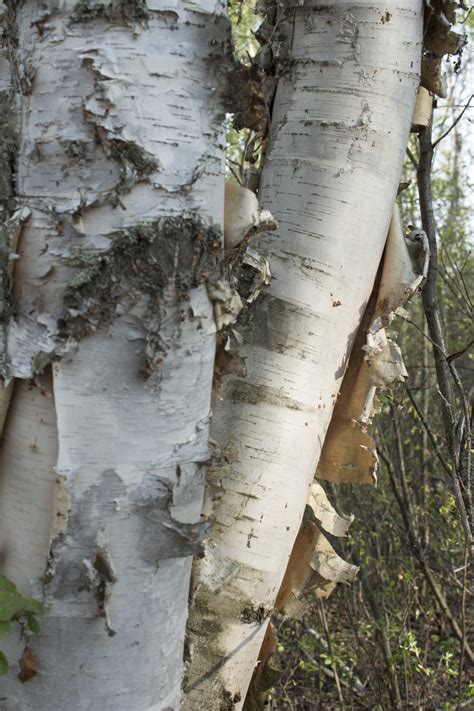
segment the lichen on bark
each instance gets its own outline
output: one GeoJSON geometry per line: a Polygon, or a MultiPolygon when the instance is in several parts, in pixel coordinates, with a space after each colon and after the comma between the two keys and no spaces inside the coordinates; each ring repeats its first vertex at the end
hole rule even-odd
{"type": "Polygon", "coordinates": [[[0,207],[5,208],[12,192],[13,166],[17,143],[17,133],[14,118],[13,105],[11,96],[6,92],[0,90],[0,207]]]}
{"type": "Polygon", "coordinates": [[[11,234],[12,228],[7,220],[0,225],[0,323],[3,328],[14,313],[14,305],[11,294],[10,260],[11,242],[11,234]]]}
{"type": "Polygon", "coordinates": [[[155,171],[159,170],[159,162],[157,158],[138,145],[130,141],[126,141],[118,139],[109,139],[107,143],[112,157],[119,161],[125,168],[128,164],[137,174],[142,179],[146,178],[155,171]]]}
{"type": "Polygon", "coordinates": [[[142,224],[122,231],[116,234],[109,249],[98,253],[78,253],[66,260],[67,265],[78,269],[64,292],[64,312],[58,324],[60,341],[71,339],[79,341],[102,325],[109,325],[115,317],[131,309],[145,297],[146,301],[144,323],[148,325],[146,358],[142,371],[143,379],[148,379],[156,370],[156,366],[166,352],[160,338],[159,327],[163,298],[166,290],[171,289],[180,301],[185,302],[191,289],[205,282],[220,264],[221,242],[219,227],[205,225],[198,218],[169,217],[142,224]]]}
{"type": "MultiPolygon", "coordinates": [[[[209,674],[209,670],[215,671],[222,666],[226,658],[221,643],[225,628],[221,621],[212,614],[212,600],[218,596],[219,590],[211,589],[205,585],[200,585],[192,599],[188,624],[188,631],[193,639],[191,652],[191,656],[194,661],[191,672],[184,682],[183,711],[194,711],[194,706],[188,695],[191,690],[201,686],[211,689],[211,695],[219,711],[225,711],[234,709],[238,703],[242,701],[242,695],[238,692],[230,692],[219,677],[209,674]],[[196,651],[201,661],[196,665],[196,651]]],[[[241,594],[221,599],[222,609],[230,610],[234,615],[241,618],[246,624],[259,626],[269,615],[270,611],[241,594]]]]}
{"type": "Polygon", "coordinates": [[[6,326],[14,311],[14,306],[11,293],[11,260],[12,248],[16,240],[18,227],[17,222],[12,216],[15,208],[12,200],[13,190],[14,163],[17,144],[17,137],[12,96],[7,91],[0,91],[0,231],[0,370],[0,374],[6,375],[7,368],[5,351],[6,347],[6,326]]]}
{"type": "Polygon", "coordinates": [[[145,0],[120,0],[113,2],[105,3],[88,0],[79,0],[75,6],[72,17],[72,21],[76,23],[86,22],[90,22],[97,19],[105,19],[111,21],[122,20],[126,22],[146,22],[149,18],[150,14],[145,0]]]}

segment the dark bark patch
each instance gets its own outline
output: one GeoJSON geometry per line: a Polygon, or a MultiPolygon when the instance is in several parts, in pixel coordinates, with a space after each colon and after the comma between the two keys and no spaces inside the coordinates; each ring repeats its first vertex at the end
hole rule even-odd
{"type": "MultiPolygon", "coordinates": [[[[189,676],[185,680],[183,687],[186,695],[184,706],[186,710],[190,711],[196,707],[197,700],[194,695],[194,690],[199,688],[199,698],[206,694],[211,698],[220,700],[220,711],[234,709],[236,704],[242,700],[239,691],[234,694],[225,689],[220,671],[229,659],[227,652],[220,647],[219,641],[224,630],[221,619],[232,620],[241,623],[243,610],[248,610],[248,615],[252,617],[258,616],[254,603],[234,589],[230,595],[224,593],[219,594],[221,588],[209,588],[203,579],[201,580],[192,599],[188,624],[188,633],[192,643],[192,653],[193,663],[189,669],[189,676]]],[[[269,616],[267,611],[264,619],[269,616]]]]}
{"type": "Polygon", "coordinates": [[[277,406],[284,407],[296,411],[302,411],[303,405],[297,401],[290,398],[267,386],[261,385],[256,385],[243,380],[231,380],[227,386],[226,391],[226,396],[233,402],[241,402],[255,405],[262,402],[277,406]]]}
{"type": "Polygon", "coordinates": [[[5,326],[14,313],[14,306],[11,294],[11,283],[9,266],[10,244],[10,231],[6,223],[0,224],[0,324],[5,326]]]}
{"type": "Polygon", "coordinates": [[[141,531],[139,548],[138,553],[141,559],[148,563],[158,566],[160,561],[176,557],[191,556],[203,556],[203,541],[209,534],[211,524],[206,522],[184,523],[173,518],[171,511],[173,493],[170,483],[157,477],[148,481],[132,507],[133,514],[137,516],[140,522],[141,531]]]}
{"type": "Polygon", "coordinates": [[[160,169],[159,161],[151,154],[134,142],[117,139],[108,139],[107,144],[114,159],[124,164],[129,166],[142,178],[147,177],[152,173],[160,169]]]}
{"type": "Polygon", "coordinates": [[[67,265],[78,269],[64,293],[64,312],[58,323],[60,339],[64,341],[71,338],[77,341],[95,331],[99,326],[111,324],[116,316],[127,311],[142,300],[146,303],[144,321],[148,329],[147,336],[146,359],[141,372],[145,380],[151,377],[164,357],[165,350],[160,338],[159,325],[165,289],[171,288],[179,299],[186,300],[190,290],[205,282],[220,264],[221,240],[219,229],[213,226],[206,226],[196,218],[175,217],[142,224],[119,233],[115,236],[109,249],[98,253],[79,253],[68,259],[67,265]]]}
{"type": "Polygon", "coordinates": [[[96,600],[99,617],[105,618],[105,625],[107,633],[111,638],[117,632],[112,628],[108,612],[108,603],[112,595],[112,587],[117,581],[114,567],[110,551],[104,538],[100,530],[96,542],[95,554],[92,561],[85,561],[87,569],[88,589],[93,591],[96,600]]]}
{"type": "Polygon", "coordinates": [[[256,623],[260,624],[270,615],[271,611],[267,609],[262,605],[258,606],[248,605],[243,608],[241,616],[242,621],[248,624],[256,623]]]}
{"type": "Polygon", "coordinates": [[[104,3],[91,0],[79,0],[76,4],[71,18],[73,23],[87,23],[99,19],[103,19],[111,21],[124,21],[127,23],[144,23],[149,19],[150,13],[145,0],[119,0],[114,2],[104,3]]]}
{"type": "Polygon", "coordinates": [[[235,705],[241,700],[241,694],[238,692],[234,694],[227,690],[223,690],[223,697],[222,701],[220,705],[220,711],[232,711],[235,709],[235,705]]]}
{"type": "Polygon", "coordinates": [[[85,158],[87,154],[87,144],[85,141],[75,140],[64,140],[60,143],[66,155],[70,158],[77,161],[81,160],[85,158]]]}
{"type": "Polygon", "coordinates": [[[13,188],[14,161],[17,147],[17,129],[14,114],[12,98],[7,92],[0,92],[0,208],[5,209],[12,194],[13,188]]]}

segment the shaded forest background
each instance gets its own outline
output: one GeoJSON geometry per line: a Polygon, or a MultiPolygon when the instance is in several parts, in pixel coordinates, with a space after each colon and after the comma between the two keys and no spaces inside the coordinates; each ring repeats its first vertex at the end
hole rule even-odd
{"type": "MultiPolygon", "coordinates": [[[[411,136],[398,199],[405,229],[424,228],[431,244],[431,263],[427,286],[413,300],[408,312],[393,323],[410,378],[398,390],[379,393],[380,412],[372,424],[380,460],[377,488],[323,483],[330,500],[340,513],[356,515],[346,539],[330,540],[344,559],[360,566],[359,578],[350,586],[338,586],[328,600],[307,598],[307,613],[301,620],[274,619],[278,640],[279,682],[266,701],[266,707],[283,711],[310,711],[336,709],[443,709],[474,708],[474,628],[470,608],[473,581],[469,570],[472,553],[471,432],[473,424],[474,380],[472,316],[474,276],[472,226],[473,142],[473,107],[468,87],[472,77],[472,41],[461,55],[446,64],[448,96],[435,102],[432,125],[411,136]]],[[[229,116],[227,177],[251,188],[258,184],[258,173],[265,140],[249,129],[238,130],[229,116]]],[[[234,0],[230,6],[237,52],[243,61],[263,62],[254,33],[259,24],[258,6],[251,2],[234,0]]],[[[472,35],[474,17],[465,11],[458,29],[472,35]]]]}

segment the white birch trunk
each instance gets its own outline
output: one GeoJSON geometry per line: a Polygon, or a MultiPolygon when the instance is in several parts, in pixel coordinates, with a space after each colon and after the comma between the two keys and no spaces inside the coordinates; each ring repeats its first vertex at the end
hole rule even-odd
{"type": "Polygon", "coordinates": [[[185,705],[186,709],[241,709],[267,624],[302,517],[311,484],[356,331],[371,292],[385,242],[394,203],[418,87],[422,37],[422,0],[338,2],[307,0],[288,15],[291,38],[288,70],[280,80],[274,106],[269,147],[262,178],[260,203],[278,219],[279,229],[260,238],[257,248],[269,258],[272,281],[236,324],[245,341],[239,350],[247,376],[224,375],[215,396],[211,434],[219,450],[211,474],[207,503],[216,520],[204,559],[199,563],[189,626],[193,652],[185,705]]]}
{"type": "Polygon", "coordinates": [[[3,647],[12,666],[8,677],[1,680],[1,708],[41,711],[133,711],[179,709],[191,562],[200,544],[203,483],[202,464],[208,457],[208,430],[215,335],[212,305],[204,281],[222,251],[217,233],[206,227],[223,221],[223,115],[213,66],[218,66],[227,28],[220,5],[206,0],[120,0],[110,3],[63,0],[27,0],[17,7],[18,50],[14,53],[16,86],[21,88],[21,136],[15,198],[32,212],[21,236],[14,278],[16,315],[7,328],[8,376],[33,382],[17,382],[7,419],[1,453],[1,516],[4,571],[25,594],[37,594],[47,607],[40,634],[26,641],[36,657],[38,674],[24,685],[15,678],[24,641],[11,639],[3,647]],[[75,253],[90,255],[88,261],[67,262],[75,253]]]}

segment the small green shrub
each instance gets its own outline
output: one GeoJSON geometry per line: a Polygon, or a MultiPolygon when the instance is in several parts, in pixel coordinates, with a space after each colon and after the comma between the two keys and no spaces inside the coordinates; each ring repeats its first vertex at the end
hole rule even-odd
{"type": "MultiPolygon", "coordinates": [[[[37,615],[43,614],[44,610],[42,604],[36,599],[29,597],[25,597],[18,592],[14,583],[4,576],[0,576],[0,638],[5,637],[13,631],[16,625],[19,625],[22,633],[27,629],[33,633],[39,632],[40,626],[37,619],[37,615]]],[[[8,662],[4,653],[0,650],[0,675],[5,674],[8,670],[8,662]]]]}

